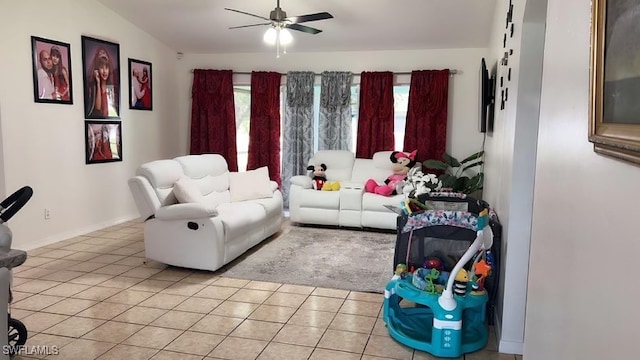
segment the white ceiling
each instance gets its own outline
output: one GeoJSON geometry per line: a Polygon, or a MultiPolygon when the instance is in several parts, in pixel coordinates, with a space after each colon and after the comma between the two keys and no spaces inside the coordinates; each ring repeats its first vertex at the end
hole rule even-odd
{"type": "MultiPolygon", "coordinates": [[[[293,30],[294,42],[289,52],[396,50],[451,48],[488,48],[496,0],[281,0],[280,5],[289,17],[327,11],[335,18],[302,24],[324,30],[316,36],[293,30]]],[[[228,27],[260,23],[264,20],[250,16],[223,10],[227,7],[269,18],[269,12],[277,6],[275,0],[97,0],[101,3],[178,52],[191,53],[226,53],[271,51],[262,41],[262,35],[269,26],[252,27],[232,30],[228,27]]]]}

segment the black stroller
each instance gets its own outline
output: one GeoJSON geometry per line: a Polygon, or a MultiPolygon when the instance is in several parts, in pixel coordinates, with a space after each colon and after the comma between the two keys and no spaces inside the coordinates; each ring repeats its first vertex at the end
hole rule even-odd
{"type": "MultiPolygon", "coordinates": [[[[12,194],[0,203],[0,265],[10,270],[24,263],[26,259],[27,255],[25,251],[11,249],[12,235],[12,231],[4,224],[12,217],[28,202],[34,192],[30,186],[25,186],[12,194]]],[[[20,321],[11,317],[10,311],[8,311],[8,339],[9,353],[14,356],[26,342],[28,334],[27,330],[24,324],[20,321]]],[[[9,286],[8,303],[12,303],[11,285],[11,279],[9,279],[9,286]]]]}

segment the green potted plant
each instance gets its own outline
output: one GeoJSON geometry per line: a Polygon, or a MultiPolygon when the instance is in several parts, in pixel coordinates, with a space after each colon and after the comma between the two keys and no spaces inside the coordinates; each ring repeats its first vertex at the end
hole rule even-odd
{"type": "Polygon", "coordinates": [[[460,192],[466,194],[472,194],[483,189],[483,185],[484,175],[482,170],[484,150],[471,155],[460,161],[454,157],[446,153],[443,154],[443,161],[434,159],[426,160],[423,164],[425,168],[441,170],[444,172],[437,177],[441,181],[443,189],[450,189],[455,192],[460,192]],[[481,167],[478,171],[474,172],[472,168],[481,167]]]}

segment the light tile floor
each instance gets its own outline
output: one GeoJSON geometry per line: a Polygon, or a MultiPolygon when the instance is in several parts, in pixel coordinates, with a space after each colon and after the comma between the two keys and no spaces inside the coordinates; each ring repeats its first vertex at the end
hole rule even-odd
{"type": "MultiPolygon", "coordinates": [[[[13,270],[13,301],[10,315],[26,324],[30,334],[24,351],[13,359],[186,359],[336,359],[415,359],[426,360],[435,358],[428,354],[405,347],[390,338],[382,320],[382,295],[341,290],[227,278],[215,273],[171,267],[152,261],[145,262],[142,223],[133,221],[29,251],[27,262],[13,270]]],[[[485,350],[463,356],[468,360],[521,360],[520,356],[496,353],[495,335],[492,331],[489,343],[485,350]]]]}

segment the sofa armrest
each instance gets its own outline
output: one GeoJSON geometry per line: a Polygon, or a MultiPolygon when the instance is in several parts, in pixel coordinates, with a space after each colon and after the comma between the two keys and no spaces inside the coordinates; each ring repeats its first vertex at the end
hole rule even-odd
{"type": "Polygon", "coordinates": [[[290,181],[291,185],[296,185],[301,187],[304,189],[311,189],[312,187],[312,180],[309,176],[301,175],[291,176],[290,181]]]}
{"type": "Polygon", "coordinates": [[[360,190],[364,189],[364,183],[360,182],[356,182],[346,181],[340,183],[342,189],[349,189],[360,190]]]}
{"type": "Polygon", "coordinates": [[[270,181],[270,187],[272,192],[274,192],[278,190],[278,186],[277,182],[274,181],[270,181]]]}
{"type": "Polygon", "coordinates": [[[133,197],[134,201],[142,219],[146,219],[150,216],[154,214],[157,209],[161,207],[160,200],[149,182],[144,176],[136,176],[129,179],[128,184],[133,197]]]}
{"type": "Polygon", "coordinates": [[[177,204],[161,207],[155,212],[155,218],[159,220],[188,220],[206,218],[218,216],[218,213],[214,205],[199,203],[180,203],[182,204],[177,204]]]}

